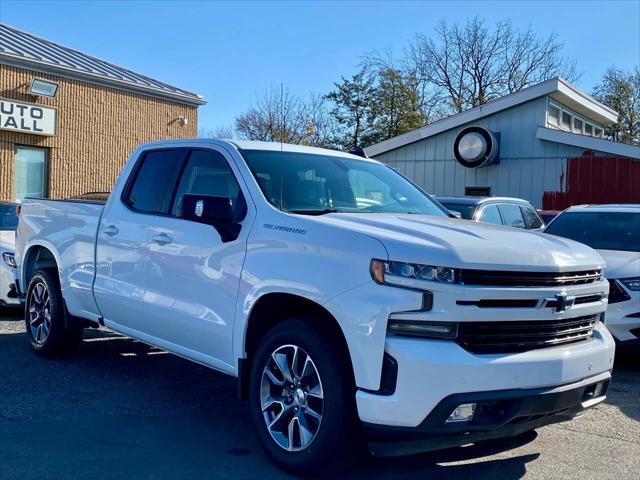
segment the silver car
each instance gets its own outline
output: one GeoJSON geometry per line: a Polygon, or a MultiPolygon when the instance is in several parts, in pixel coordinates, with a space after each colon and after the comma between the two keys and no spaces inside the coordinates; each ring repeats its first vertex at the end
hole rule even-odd
{"type": "Polygon", "coordinates": [[[14,282],[14,273],[15,261],[14,257],[15,249],[15,232],[18,222],[18,216],[16,212],[17,204],[0,202],[0,303],[0,307],[5,306],[18,307],[21,303],[14,282]]]}

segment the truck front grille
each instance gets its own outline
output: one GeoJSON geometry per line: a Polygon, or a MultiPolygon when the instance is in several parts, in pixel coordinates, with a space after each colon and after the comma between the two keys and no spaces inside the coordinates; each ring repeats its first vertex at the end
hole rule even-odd
{"type": "Polygon", "coordinates": [[[459,324],[457,343],[470,352],[483,354],[496,353],[507,353],[520,352],[582,341],[590,338],[593,334],[593,330],[599,318],[599,314],[559,320],[539,321],[463,322],[459,324]]]}
{"type": "Polygon", "coordinates": [[[535,287],[583,285],[595,282],[602,278],[602,274],[601,270],[592,270],[572,272],[526,272],[504,271],[476,270],[462,270],[460,273],[460,279],[461,283],[467,285],[490,286],[519,287],[535,287]]]}

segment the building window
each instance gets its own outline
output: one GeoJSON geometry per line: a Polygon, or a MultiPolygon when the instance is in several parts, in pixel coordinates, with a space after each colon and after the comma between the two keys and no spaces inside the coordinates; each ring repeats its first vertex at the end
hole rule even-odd
{"type": "Polygon", "coordinates": [[[593,135],[593,125],[589,124],[590,123],[585,123],[584,129],[584,133],[587,135],[593,135]]]}
{"type": "Polygon", "coordinates": [[[553,105],[549,105],[548,116],[548,123],[555,126],[559,126],[560,110],[560,109],[553,105]]]}
{"type": "Polygon", "coordinates": [[[47,149],[22,146],[16,146],[16,183],[15,198],[17,202],[21,202],[25,197],[34,197],[39,198],[46,197],[48,192],[48,154],[47,149]]]}
{"type": "Polygon", "coordinates": [[[566,109],[567,108],[557,104],[549,102],[547,113],[547,126],[556,127],[571,132],[601,138],[605,135],[602,126],[598,127],[593,124],[588,122],[586,118],[566,109]]]}
{"type": "Polygon", "coordinates": [[[575,118],[574,118],[573,125],[573,130],[575,133],[579,133],[582,134],[583,132],[583,122],[581,119],[575,118]]]}

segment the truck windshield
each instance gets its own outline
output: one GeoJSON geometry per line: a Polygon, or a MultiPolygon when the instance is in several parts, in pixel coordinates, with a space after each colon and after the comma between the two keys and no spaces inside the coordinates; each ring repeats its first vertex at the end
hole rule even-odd
{"type": "Polygon", "coordinates": [[[290,152],[255,150],[242,150],[241,153],[264,195],[271,204],[283,211],[294,213],[311,214],[319,214],[336,212],[357,213],[406,213],[443,216],[448,215],[424,193],[391,168],[379,163],[336,156],[290,152]]]}

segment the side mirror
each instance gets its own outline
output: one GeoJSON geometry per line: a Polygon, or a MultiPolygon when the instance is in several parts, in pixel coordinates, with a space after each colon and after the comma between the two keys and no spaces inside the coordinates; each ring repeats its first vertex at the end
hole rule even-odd
{"type": "Polygon", "coordinates": [[[184,194],[182,197],[180,217],[189,220],[197,222],[215,225],[217,224],[232,223],[234,219],[234,214],[232,201],[229,197],[224,197],[196,194],[184,194]]]}
{"type": "Polygon", "coordinates": [[[462,219],[462,215],[460,212],[452,210],[448,210],[449,214],[449,217],[453,218],[462,219]]]}

